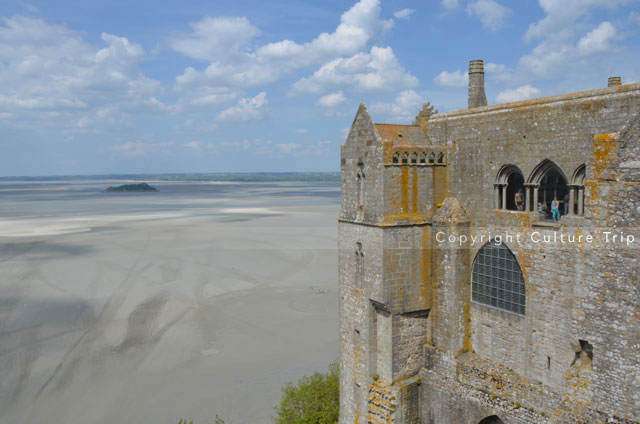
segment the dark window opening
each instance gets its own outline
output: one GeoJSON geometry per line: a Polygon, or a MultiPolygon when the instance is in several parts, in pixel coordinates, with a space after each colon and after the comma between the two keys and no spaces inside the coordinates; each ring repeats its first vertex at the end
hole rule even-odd
{"type": "Polygon", "coordinates": [[[356,243],[355,260],[355,267],[356,287],[360,288],[363,286],[364,278],[364,255],[362,249],[362,244],[359,242],[356,243]]]}
{"type": "Polygon", "coordinates": [[[542,206],[542,211],[548,211],[549,218],[552,210],[550,206],[555,197],[559,203],[559,211],[564,212],[564,202],[569,200],[569,190],[566,179],[561,174],[554,166],[546,174],[542,179],[539,187],[537,203],[542,206]]]}
{"type": "Polygon", "coordinates": [[[504,423],[498,416],[494,415],[486,418],[485,418],[478,423],[479,424],[504,424],[504,423]]]}
{"type": "Polygon", "coordinates": [[[584,340],[579,340],[579,350],[575,352],[575,357],[571,365],[572,366],[576,366],[585,369],[590,370],[592,369],[593,351],[593,346],[588,341],[584,340]]]}
{"type": "Polygon", "coordinates": [[[507,210],[519,210],[524,210],[525,199],[524,188],[524,179],[523,175],[519,172],[514,172],[509,175],[507,181],[507,210]],[[521,208],[519,209],[517,203],[521,203],[521,208]],[[519,194],[518,199],[516,199],[516,194],[519,194]]]}

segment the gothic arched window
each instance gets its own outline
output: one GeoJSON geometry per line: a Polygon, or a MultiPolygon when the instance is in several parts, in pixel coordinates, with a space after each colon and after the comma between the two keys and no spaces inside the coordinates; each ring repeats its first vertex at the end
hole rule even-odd
{"type": "Polygon", "coordinates": [[[525,291],[523,274],[515,256],[504,244],[491,240],[480,249],[474,261],[472,275],[472,301],[521,315],[525,315],[525,291]]]}

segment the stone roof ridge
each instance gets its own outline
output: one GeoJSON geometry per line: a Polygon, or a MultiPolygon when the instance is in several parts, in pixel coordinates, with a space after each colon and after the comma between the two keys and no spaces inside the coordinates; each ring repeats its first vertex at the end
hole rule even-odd
{"type": "Polygon", "coordinates": [[[394,124],[386,124],[376,123],[374,125],[382,141],[390,142],[394,145],[406,145],[423,146],[426,144],[431,144],[427,135],[422,127],[418,125],[394,124]]]}
{"type": "Polygon", "coordinates": [[[632,94],[632,92],[640,92],[640,83],[633,83],[614,87],[609,87],[583,91],[556,95],[531,99],[485,106],[472,109],[464,109],[441,113],[429,117],[432,119],[444,119],[461,116],[495,112],[505,110],[557,103],[602,96],[611,96],[623,94],[632,94]]]}

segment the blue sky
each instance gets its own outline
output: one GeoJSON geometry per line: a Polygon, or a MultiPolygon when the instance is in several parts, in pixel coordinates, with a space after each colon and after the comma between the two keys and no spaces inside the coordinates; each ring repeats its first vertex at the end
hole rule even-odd
{"type": "Polygon", "coordinates": [[[185,0],[177,1],[26,1],[3,0],[0,12],[0,176],[123,173],[285,171],[339,171],[339,149],[361,100],[366,103],[376,122],[409,123],[425,101],[431,102],[440,112],[466,108],[466,71],[469,59],[485,59],[487,97],[490,104],[603,87],[609,76],[621,76],[624,84],[640,80],[640,3],[636,0],[443,0],[439,1],[381,0],[340,1],[238,0],[231,2],[185,0]]]}

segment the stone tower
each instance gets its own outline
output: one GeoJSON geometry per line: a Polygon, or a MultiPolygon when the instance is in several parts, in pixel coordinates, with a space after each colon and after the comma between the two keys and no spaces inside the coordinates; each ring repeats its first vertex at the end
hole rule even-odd
{"type": "Polygon", "coordinates": [[[616,85],[607,88],[487,107],[483,84],[482,61],[471,61],[469,79],[469,109],[441,114],[426,103],[411,125],[374,124],[364,104],[359,107],[350,132],[341,148],[342,202],[339,220],[340,344],[341,376],[340,423],[451,424],[612,422],[630,424],[640,420],[640,302],[638,266],[640,244],[640,84],[616,85]],[[537,211],[555,197],[563,199],[563,217],[558,224],[537,211]],[[607,243],[605,234],[625,234],[624,243],[607,243]],[[564,235],[574,242],[544,243],[564,235]],[[519,207],[514,199],[518,191],[524,200],[519,207]],[[584,240],[586,234],[594,236],[592,244],[584,240]]]}
{"type": "Polygon", "coordinates": [[[487,106],[487,102],[484,85],[484,71],[483,60],[471,60],[469,64],[468,79],[469,77],[468,104],[468,108],[470,109],[478,107],[487,106]]]}

